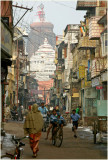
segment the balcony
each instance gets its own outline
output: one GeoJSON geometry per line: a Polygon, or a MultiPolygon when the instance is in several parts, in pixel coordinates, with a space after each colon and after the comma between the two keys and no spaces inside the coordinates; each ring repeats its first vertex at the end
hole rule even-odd
{"type": "Polygon", "coordinates": [[[63,64],[64,63],[64,59],[58,58],[58,62],[59,64],[63,64]]]}
{"type": "Polygon", "coordinates": [[[62,74],[58,74],[58,80],[62,80],[62,74]]]}
{"type": "Polygon", "coordinates": [[[90,0],[92,1],[88,0],[90,1],[86,0],[77,0],[77,3],[76,10],[87,10],[97,6],[97,0],[90,0]]]}
{"type": "Polygon", "coordinates": [[[92,61],[91,70],[91,78],[92,78],[99,75],[100,74],[100,70],[101,71],[105,68],[104,64],[105,66],[104,61],[104,59],[100,58],[96,58],[92,61]]]}
{"type": "Polygon", "coordinates": [[[58,65],[57,66],[57,71],[62,71],[62,66],[58,65]]]}
{"type": "Polygon", "coordinates": [[[100,37],[101,32],[105,29],[104,28],[103,24],[98,24],[98,22],[100,18],[100,16],[96,17],[91,17],[89,21],[89,39],[92,40],[98,40],[100,37]]]}
{"type": "Polygon", "coordinates": [[[5,24],[3,20],[1,20],[1,50],[3,51],[4,55],[2,56],[5,56],[7,58],[11,58],[12,56],[12,33],[7,25],[5,24]]]}
{"type": "Polygon", "coordinates": [[[108,38],[108,33],[102,33],[101,35],[101,39],[102,53],[102,57],[108,56],[108,41],[107,36],[108,38]]]}
{"type": "Polygon", "coordinates": [[[96,41],[94,40],[89,40],[89,39],[88,35],[87,37],[81,37],[79,41],[79,44],[78,49],[82,50],[86,50],[91,49],[96,47],[96,41]]]}

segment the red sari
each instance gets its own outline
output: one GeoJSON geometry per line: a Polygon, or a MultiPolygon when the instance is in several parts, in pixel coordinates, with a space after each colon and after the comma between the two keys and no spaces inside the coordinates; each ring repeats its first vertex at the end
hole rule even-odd
{"type": "Polygon", "coordinates": [[[32,139],[30,139],[30,146],[33,152],[33,154],[36,154],[39,151],[39,147],[38,148],[39,141],[41,136],[41,132],[35,134],[31,134],[29,135],[32,139]],[[32,140],[33,139],[33,140],[32,140]]]}

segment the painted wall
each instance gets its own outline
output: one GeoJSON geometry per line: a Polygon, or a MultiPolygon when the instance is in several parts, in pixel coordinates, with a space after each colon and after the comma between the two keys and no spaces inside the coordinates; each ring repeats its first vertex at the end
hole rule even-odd
{"type": "Polygon", "coordinates": [[[100,116],[108,116],[107,113],[107,104],[108,100],[100,100],[102,101],[98,100],[97,101],[97,115],[100,116]]]}

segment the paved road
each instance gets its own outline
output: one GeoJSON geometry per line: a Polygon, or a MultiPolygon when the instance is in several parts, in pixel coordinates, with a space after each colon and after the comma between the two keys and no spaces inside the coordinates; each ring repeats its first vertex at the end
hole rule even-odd
{"type": "MultiPolygon", "coordinates": [[[[76,139],[74,138],[72,133],[71,128],[65,127],[64,128],[64,138],[62,146],[59,148],[53,146],[50,140],[45,140],[46,134],[47,133],[42,133],[42,136],[40,141],[39,148],[40,150],[38,154],[37,159],[107,159],[107,155],[106,146],[104,145],[100,145],[98,144],[94,145],[89,132],[85,132],[80,129],[78,131],[78,138],[76,139]]],[[[8,122],[10,123],[6,123],[5,128],[6,132],[11,134],[15,134],[16,136],[21,137],[23,136],[23,125],[22,123],[8,122]]],[[[26,144],[25,148],[24,146],[24,151],[23,158],[26,159],[32,159],[32,152],[29,146],[29,142],[28,139],[24,140],[24,141],[26,144]]],[[[9,152],[9,150],[8,145],[4,144],[3,149],[3,154],[7,147],[9,152]]],[[[11,149],[12,151],[12,146],[11,149]]]]}

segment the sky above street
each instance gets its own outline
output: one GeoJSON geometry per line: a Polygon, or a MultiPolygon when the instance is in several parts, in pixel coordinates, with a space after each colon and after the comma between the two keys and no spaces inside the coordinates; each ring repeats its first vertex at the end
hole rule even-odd
{"type": "MultiPolygon", "coordinates": [[[[22,0],[18,1],[13,1],[13,5],[14,4],[18,3],[18,5],[23,5],[23,7],[27,7],[29,8],[33,7],[33,8],[32,12],[28,11],[28,12],[20,22],[18,25],[19,26],[24,28],[25,27],[28,31],[30,30],[29,27],[32,22],[35,21],[36,17],[37,8],[42,2],[44,5],[44,9],[47,21],[51,22],[54,26],[54,33],[57,35],[61,35],[63,34],[63,30],[65,29],[67,24],[80,24],[80,21],[83,20],[84,20],[84,16],[86,12],[84,11],[76,11],[76,6],[77,0],[65,1],[59,1],[61,0],[55,1],[36,1],[31,1],[22,0]]],[[[25,11],[25,10],[14,7],[13,11],[14,19],[15,24],[21,16],[22,16],[25,11]]]]}

